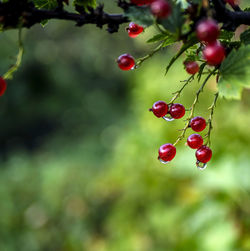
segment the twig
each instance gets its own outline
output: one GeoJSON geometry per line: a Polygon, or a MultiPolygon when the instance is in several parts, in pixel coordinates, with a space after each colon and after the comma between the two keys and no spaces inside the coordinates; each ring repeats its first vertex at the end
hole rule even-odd
{"type": "Polygon", "coordinates": [[[211,132],[213,128],[212,122],[213,118],[214,110],[216,106],[217,99],[218,99],[219,94],[218,91],[215,95],[214,100],[212,104],[208,109],[210,110],[210,115],[208,121],[208,131],[206,135],[203,137],[208,139],[207,140],[207,141],[205,145],[206,145],[210,146],[211,142],[210,135],[211,137],[211,132]]]}
{"type": "Polygon", "coordinates": [[[200,87],[196,94],[194,101],[190,109],[190,113],[184,128],[183,127],[181,135],[177,138],[177,139],[175,143],[172,145],[175,145],[185,137],[185,134],[190,125],[190,121],[192,118],[194,113],[195,107],[198,102],[200,93],[202,92],[207,82],[211,76],[215,73],[218,68],[216,67],[206,78],[203,83],[200,87]]]}
{"type": "Polygon", "coordinates": [[[160,46],[158,46],[152,51],[147,55],[143,57],[138,59],[136,63],[135,68],[137,68],[146,60],[151,57],[156,53],[162,48],[164,43],[162,41],[162,43],[158,45],[160,46]]]}
{"type": "Polygon", "coordinates": [[[179,90],[172,94],[176,94],[174,96],[169,103],[169,104],[173,104],[174,101],[178,98],[185,87],[194,79],[194,75],[191,75],[188,79],[184,81],[185,83],[179,90]]]}

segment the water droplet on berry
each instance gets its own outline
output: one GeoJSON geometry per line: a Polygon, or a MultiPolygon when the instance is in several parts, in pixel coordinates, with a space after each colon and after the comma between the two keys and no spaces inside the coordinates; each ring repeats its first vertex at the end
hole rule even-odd
{"type": "Polygon", "coordinates": [[[165,121],[169,122],[174,120],[174,118],[165,116],[162,117],[165,121]]]}
{"type": "Polygon", "coordinates": [[[203,163],[197,160],[196,165],[199,170],[203,170],[206,169],[207,165],[207,163],[203,163]]]}
{"type": "Polygon", "coordinates": [[[158,159],[161,163],[166,164],[167,164],[171,161],[165,161],[160,158],[159,156],[158,159]]]}

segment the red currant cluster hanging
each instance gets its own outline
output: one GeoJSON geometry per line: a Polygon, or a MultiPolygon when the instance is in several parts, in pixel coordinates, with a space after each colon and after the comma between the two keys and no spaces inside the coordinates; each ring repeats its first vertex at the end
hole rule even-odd
{"type": "MultiPolygon", "coordinates": [[[[212,152],[209,147],[210,143],[210,135],[212,128],[212,118],[218,95],[218,93],[215,94],[215,98],[210,108],[210,115],[207,121],[202,117],[198,116],[194,116],[195,107],[198,102],[198,98],[209,78],[213,75],[218,74],[218,65],[220,65],[225,58],[225,49],[218,39],[220,32],[219,26],[214,19],[205,17],[199,20],[196,24],[195,33],[200,45],[195,52],[200,61],[206,66],[206,64],[215,68],[212,70],[208,69],[209,74],[197,92],[193,103],[190,109],[186,110],[190,112],[186,123],[181,133],[174,144],[169,143],[162,145],[159,149],[158,159],[163,163],[167,163],[173,159],[176,154],[176,149],[175,145],[185,137],[186,130],[190,128],[195,132],[201,132],[208,127],[207,134],[202,137],[201,135],[195,133],[190,135],[187,139],[187,145],[191,148],[196,150],[195,156],[197,160],[196,164],[199,169],[205,169],[212,156],[212,152]],[[208,138],[205,144],[204,142],[204,138],[208,138]]],[[[188,59],[184,61],[185,69],[191,76],[185,83],[181,89],[174,94],[176,94],[169,103],[162,101],[155,102],[150,110],[156,117],[161,118],[167,121],[171,121],[182,118],[185,115],[186,111],[185,107],[181,104],[174,102],[180,95],[184,88],[194,79],[194,75],[200,72],[200,65],[195,61],[188,59]]],[[[165,19],[171,16],[171,6],[166,0],[131,0],[132,3],[138,6],[144,5],[148,5],[153,15],[159,20],[165,19]]],[[[137,68],[143,61],[151,56],[161,48],[161,46],[152,51],[154,52],[140,59],[136,62],[132,56],[128,54],[124,54],[119,57],[117,61],[119,68],[123,70],[129,70],[137,68]]],[[[135,37],[145,30],[143,27],[132,22],[127,29],[127,31],[130,37],[135,37]]]]}

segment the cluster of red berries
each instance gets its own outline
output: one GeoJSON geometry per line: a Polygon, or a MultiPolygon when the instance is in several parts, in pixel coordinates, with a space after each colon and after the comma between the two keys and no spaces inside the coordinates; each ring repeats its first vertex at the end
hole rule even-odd
{"type": "Polygon", "coordinates": [[[1,77],[0,78],[0,96],[1,96],[5,93],[7,86],[7,84],[5,80],[1,77]]]}
{"type": "Polygon", "coordinates": [[[218,65],[224,60],[225,56],[225,49],[217,39],[219,37],[220,31],[220,30],[217,23],[212,19],[207,19],[200,22],[199,22],[196,28],[196,34],[198,38],[200,41],[205,43],[206,44],[204,49],[203,50],[203,56],[209,65],[218,65]]]}
{"type": "MultiPolygon", "coordinates": [[[[217,23],[212,19],[207,19],[199,22],[196,28],[196,34],[199,41],[205,44],[203,51],[202,50],[203,57],[209,65],[215,66],[221,64],[225,57],[225,50],[217,38],[219,37],[220,31],[220,30],[217,23]]],[[[197,62],[191,61],[189,62],[184,62],[185,68],[188,73],[193,75],[199,72],[199,66],[197,62]]]]}
{"type": "MultiPolygon", "coordinates": [[[[188,146],[193,149],[197,149],[196,151],[197,167],[204,168],[206,164],[210,160],[212,156],[212,152],[210,148],[203,144],[203,137],[198,134],[193,134],[188,137],[187,142],[188,146]]],[[[165,101],[158,101],[153,104],[152,109],[149,109],[156,117],[161,118],[161,117],[165,119],[168,113],[172,119],[177,119],[182,118],[185,114],[185,107],[181,104],[176,103],[168,105],[165,101]]],[[[163,145],[159,149],[159,154],[158,159],[164,163],[171,161],[175,157],[176,153],[176,147],[172,144],[168,143],[163,145]]],[[[191,119],[189,125],[193,131],[198,132],[203,131],[206,127],[206,120],[202,117],[198,116],[191,119]]]]}

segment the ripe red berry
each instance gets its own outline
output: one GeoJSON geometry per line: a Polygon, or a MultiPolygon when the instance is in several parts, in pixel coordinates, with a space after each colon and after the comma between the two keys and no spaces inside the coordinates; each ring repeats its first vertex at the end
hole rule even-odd
{"type": "Polygon", "coordinates": [[[223,46],[221,45],[219,41],[216,41],[215,43],[207,45],[204,49],[203,52],[203,56],[205,60],[206,60],[209,65],[217,65],[221,63],[224,60],[225,56],[225,50],[223,46]]]}
{"type": "Polygon", "coordinates": [[[196,28],[196,33],[199,40],[202,41],[210,43],[216,41],[217,37],[218,38],[220,31],[217,23],[212,19],[207,19],[205,20],[201,20],[203,21],[199,22],[196,28]]]}
{"type": "Polygon", "coordinates": [[[195,149],[196,149],[202,146],[203,144],[203,140],[202,136],[201,136],[198,134],[193,134],[189,136],[187,140],[187,143],[190,148],[195,149]]]}
{"type": "Polygon", "coordinates": [[[169,144],[166,144],[162,145],[159,149],[159,154],[158,158],[160,158],[162,160],[167,162],[172,160],[175,156],[176,154],[176,149],[174,145],[173,147],[173,145],[168,143],[169,144]]]}
{"type": "Polygon", "coordinates": [[[185,65],[186,70],[189,74],[193,75],[197,73],[198,71],[199,73],[199,68],[200,70],[198,63],[194,61],[190,62],[186,62],[184,63],[185,65]]]}
{"type": "Polygon", "coordinates": [[[0,96],[1,96],[5,93],[7,86],[7,84],[5,80],[1,77],[0,78],[0,96]]]}
{"type": "Polygon", "coordinates": [[[152,14],[156,16],[156,17],[161,19],[166,18],[171,14],[171,6],[168,1],[162,0],[155,0],[155,2],[154,0],[150,6],[152,14]]]}
{"type": "Polygon", "coordinates": [[[122,54],[117,60],[118,65],[120,69],[125,70],[131,70],[135,65],[135,61],[133,57],[129,54],[122,54]]]}
{"type": "Polygon", "coordinates": [[[142,32],[144,31],[144,28],[141,26],[132,22],[128,25],[130,26],[127,28],[128,34],[129,36],[133,38],[137,36],[142,32]]]}
{"type": "Polygon", "coordinates": [[[199,116],[192,118],[190,122],[190,125],[193,130],[197,132],[203,131],[206,127],[206,120],[202,117],[199,116]]]}
{"type": "Polygon", "coordinates": [[[212,150],[208,147],[204,145],[202,146],[201,147],[197,149],[196,153],[196,157],[199,162],[206,163],[209,161],[210,161],[210,160],[212,156],[212,150]]]}
{"type": "Polygon", "coordinates": [[[147,5],[151,4],[154,0],[130,0],[130,2],[138,6],[147,5]]]}
{"type": "Polygon", "coordinates": [[[177,119],[182,118],[185,114],[185,108],[182,104],[176,103],[177,104],[172,104],[170,107],[169,114],[170,114],[172,118],[177,119]]]}
{"type": "Polygon", "coordinates": [[[167,114],[168,110],[168,105],[163,101],[158,101],[154,103],[152,107],[152,109],[150,109],[154,114],[155,116],[160,118],[161,117],[165,116],[167,114]]]}

